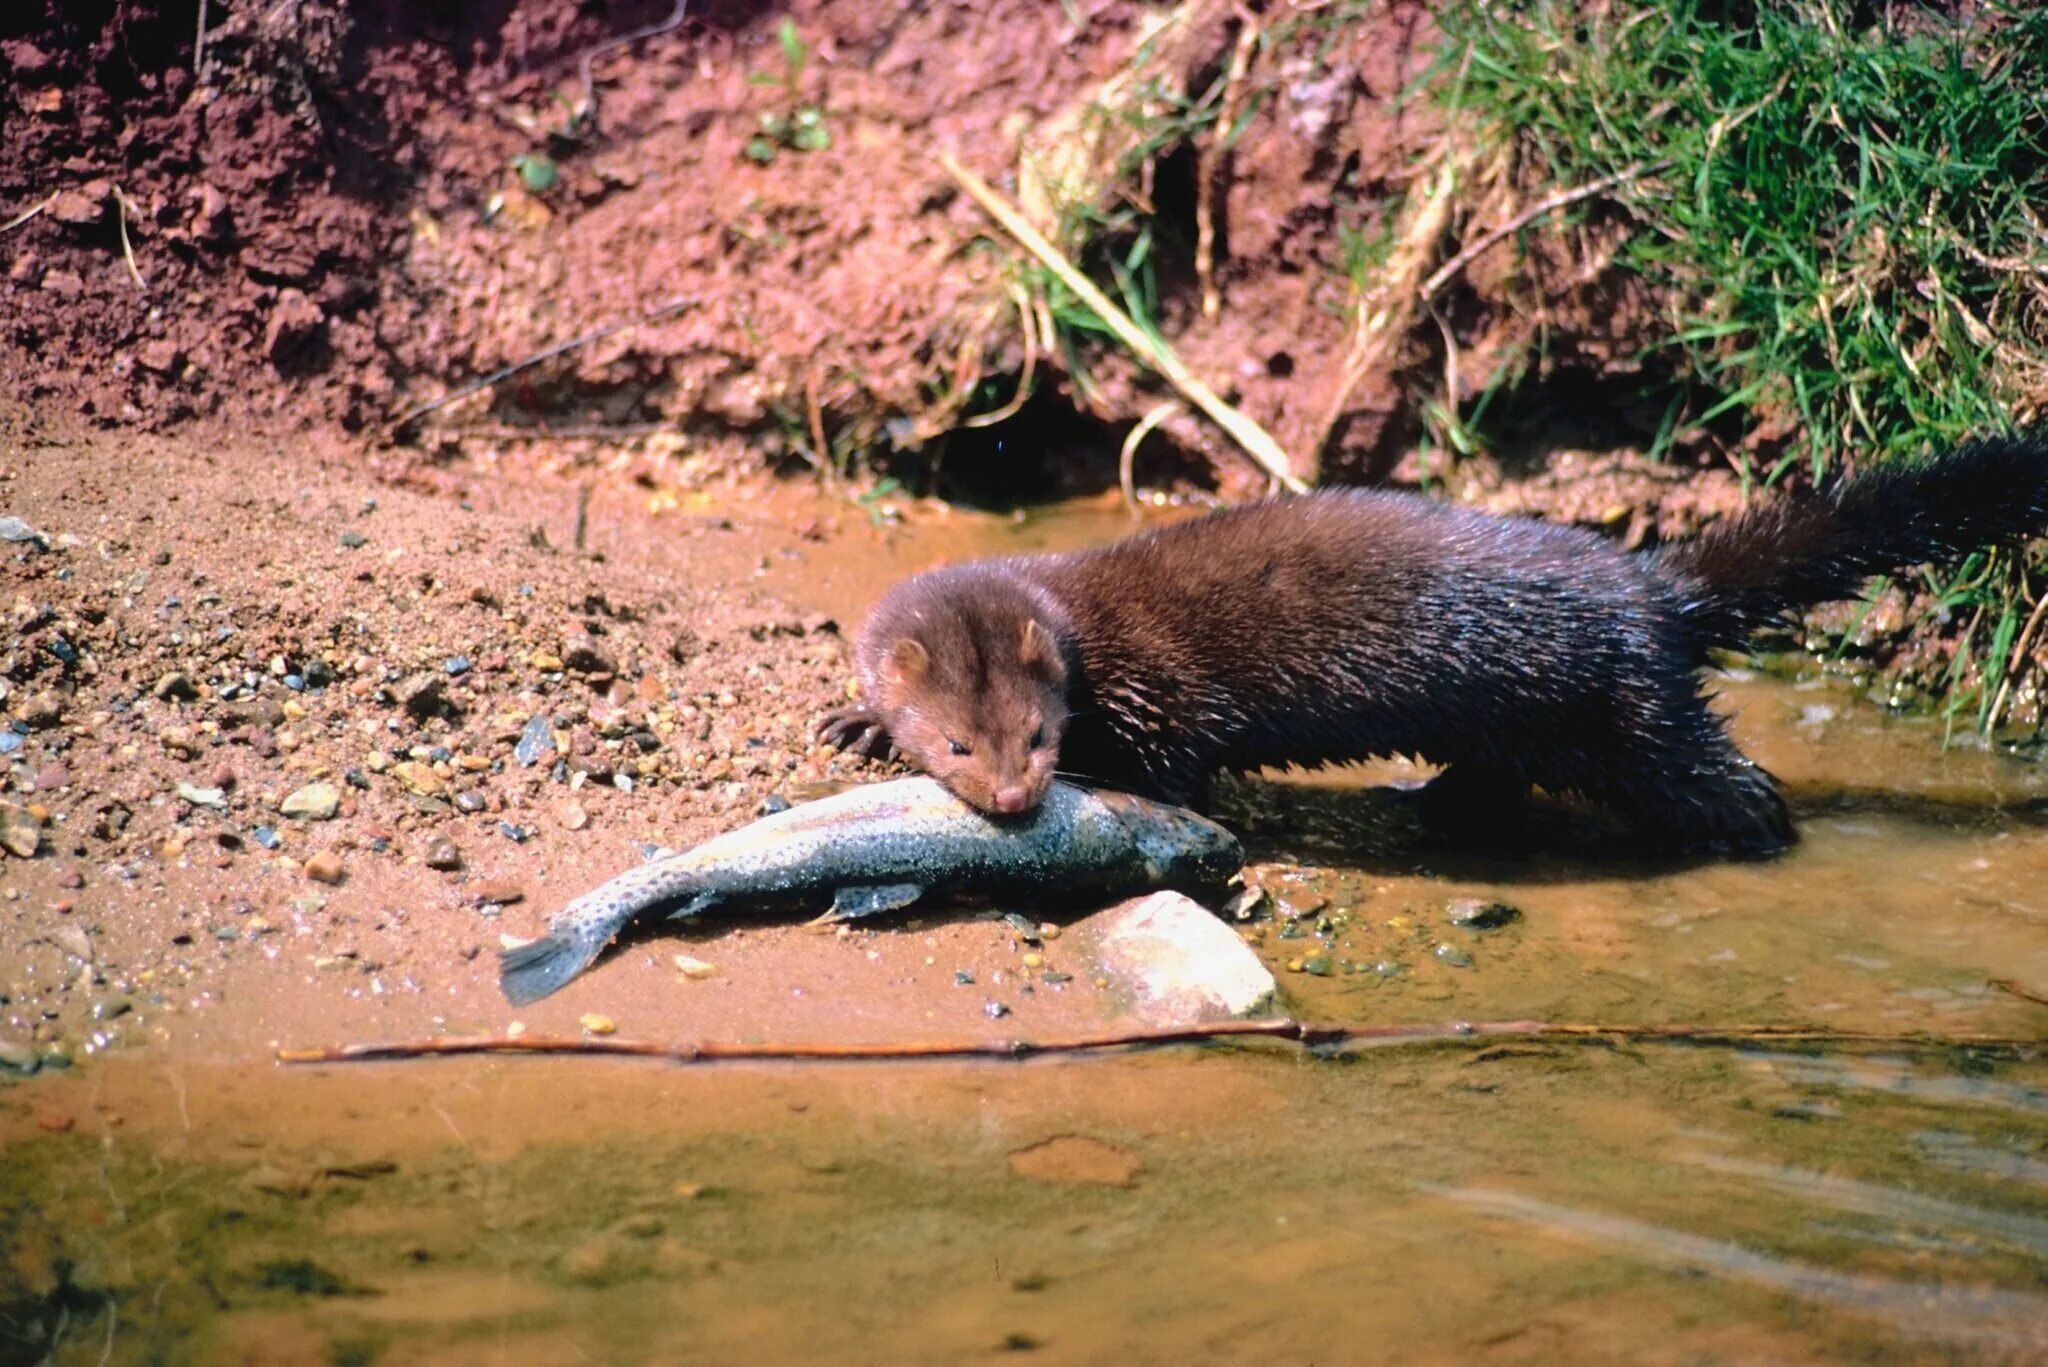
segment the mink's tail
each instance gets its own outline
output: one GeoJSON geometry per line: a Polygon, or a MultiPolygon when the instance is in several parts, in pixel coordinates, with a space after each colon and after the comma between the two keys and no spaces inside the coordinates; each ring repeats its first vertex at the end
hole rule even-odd
{"type": "Polygon", "coordinates": [[[2048,429],[2025,435],[1982,438],[1934,459],[1880,466],[1839,482],[1819,495],[1777,501],[1654,553],[1657,568],[1689,591],[1683,613],[1701,632],[1701,646],[1743,646],[1750,634],[1790,609],[1853,597],[1868,578],[1909,566],[1953,561],[1982,546],[2013,541],[2048,529],[2048,429]]]}

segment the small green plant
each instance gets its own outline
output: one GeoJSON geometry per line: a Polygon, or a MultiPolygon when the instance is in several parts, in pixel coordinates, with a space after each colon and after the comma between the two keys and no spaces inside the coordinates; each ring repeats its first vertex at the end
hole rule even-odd
{"type": "Polygon", "coordinates": [[[777,27],[777,41],[783,61],[781,72],[759,71],[749,74],[748,84],[779,90],[780,96],[777,107],[760,115],[759,132],[746,144],[745,156],[762,165],[771,164],[782,150],[813,152],[829,148],[832,140],[823,107],[803,100],[802,81],[811,56],[811,46],[800,36],[792,20],[785,16],[777,27]]]}

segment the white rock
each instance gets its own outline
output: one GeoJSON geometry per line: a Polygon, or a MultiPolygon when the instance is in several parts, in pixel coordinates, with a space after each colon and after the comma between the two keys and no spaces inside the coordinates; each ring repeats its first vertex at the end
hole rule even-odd
{"type": "Polygon", "coordinates": [[[1130,994],[1127,1014],[1151,1026],[1173,1026],[1254,1015],[1271,1006],[1278,984],[1258,957],[1231,928],[1193,900],[1177,892],[1160,892],[1110,909],[1075,928],[1093,937],[1098,974],[1110,979],[1112,990],[1130,994]]]}

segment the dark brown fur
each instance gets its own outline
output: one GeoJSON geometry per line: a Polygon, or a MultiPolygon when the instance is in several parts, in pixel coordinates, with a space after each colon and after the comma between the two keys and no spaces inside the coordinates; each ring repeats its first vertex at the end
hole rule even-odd
{"type": "Polygon", "coordinates": [[[1932,463],[1883,467],[1812,498],[1777,501],[1688,543],[1635,555],[1581,529],[1493,517],[1412,494],[1338,490],[1249,507],[1080,552],[972,563],[919,575],[891,590],[864,625],[855,652],[864,703],[828,716],[820,732],[843,744],[898,751],[985,811],[1016,811],[1039,801],[1054,770],[1179,803],[1202,803],[1211,772],[1411,755],[1446,767],[1433,795],[1463,808],[1516,801],[1532,787],[1579,795],[1621,813],[1665,847],[1772,851],[1790,842],[1793,831],[1773,780],[1734,747],[1700,691],[1708,648],[1741,643],[1758,624],[1791,607],[1850,595],[1869,575],[2040,530],[2048,518],[2048,442],[2038,437],[1978,441],[1932,463]]]}

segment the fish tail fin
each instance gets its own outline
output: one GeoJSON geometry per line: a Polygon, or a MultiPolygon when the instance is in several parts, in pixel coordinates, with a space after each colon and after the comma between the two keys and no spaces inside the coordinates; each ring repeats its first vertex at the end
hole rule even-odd
{"type": "Polygon", "coordinates": [[[592,938],[571,932],[550,934],[521,946],[501,952],[499,963],[501,992],[513,1006],[525,1006],[552,994],[583,971],[597,956],[606,941],[603,937],[592,938]]]}

